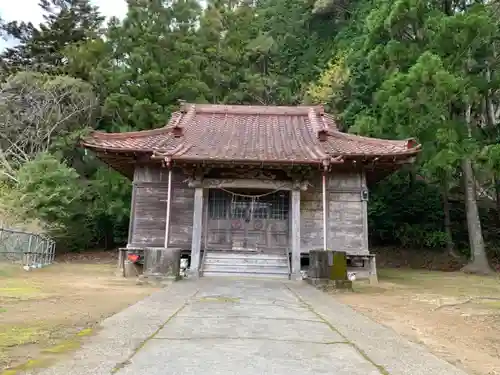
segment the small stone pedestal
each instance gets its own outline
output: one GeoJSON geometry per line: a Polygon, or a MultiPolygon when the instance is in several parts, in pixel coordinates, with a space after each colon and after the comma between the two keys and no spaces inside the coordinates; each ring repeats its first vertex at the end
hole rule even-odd
{"type": "Polygon", "coordinates": [[[332,290],[352,290],[352,282],[347,279],[347,268],[346,253],[342,252],[319,250],[311,250],[309,254],[310,262],[308,273],[307,282],[321,289],[332,290]]]}
{"type": "Polygon", "coordinates": [[[127,259],[129,254],[139,254],[139,255],[143,254],[143,249],[139,248],[120,248],[118,251],[119,258],[118,261],[118,266],[116,274],[118,276],[122,276],[126,278],[130,278],[140,276],[143,271],[142,265],[136,264],[127,259]]]}
{"type": "Polygon", "coordinates": [[[180,279],[180,265],[181,249],[177,248],[144,248],[144,270],[141,279],[144,281],[160,283],[165,282],[176,281],[180,279]]]}

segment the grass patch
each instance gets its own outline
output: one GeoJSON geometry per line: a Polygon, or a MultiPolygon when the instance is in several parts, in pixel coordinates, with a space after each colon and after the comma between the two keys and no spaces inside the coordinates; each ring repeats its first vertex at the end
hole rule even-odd
{"type": "Polygon", "coordinates": [[[19,267],[19,265],[5,264],[0,264],[0,278],[6,277],[4,278],[11,277],[14,273],[19,272],[20,265],[19,267]]]}
{"type": "Polygon", "coordinates": [[[394,284],[395,288],[401,287],[406,288],[418,289],[422,292],[431,292],[440,293],[453,296],[496,296],[500,295],[500,277],[496,275],[494,276],[484,276],[472,275],[459,272],[449,272],[431,271],[407,269],[381,269],[379,272],[379,279],[382,283],[386,282],[394,284]]]}
{"type": "Polygon", "coordinates": [[[360,280],[353,282],[354,295],[379,296],[386,298],[409,298],[413,301],[417,301],[439,308],[466,305],[473,309],[480,309],[496,316],[500,307],[500,278],[496,276],[484,276],[472,275],[459,272],[450,272],[419,270],[399,268],[400,269],[381,269],[379,273],[379,284],[371,285],[365,280],[360,280]]]}
{"type": "Polygon", "coordinates": [[[38,295],[40,290],[32,286],[20,286],[18,287],[0,287],[0,298],[19,299],[29,299],[33,297],[38,295]]]}
{"type": "Polygon", "coordinates": [[[486,374],[499,365],[497,337],[500,337],[497,321],[500,316],[500,277],[496,276],[482,276],[466,274],[461,272],[451,272],[420,270],[405,268],[379,268],[379,285],[371,285],[363,280],[358,280],[353,283],[355,293],[334,296],[336,298],[376,321],[387,326],[416,343],[427,346],[437,355],[453,364],[463,368],[468,373],[486,374]]]}
{"type": "Polygon", "coordinates": [[[409,293],[435,295],[440,295],[444,297],[463,298],[477,297],[480,301],[482,296],[487,298],[481,302],[473,302],[491,306],[496,309],[500,305],[500,301],[494,301],[486,299],[489,298],[500,298],[500,278],[497,276],[480,276],[467,274],[459,272],[448,272],[419,270],[399,268],[400,269],[380,269],[378,274],[380,283],[376,285],[371,285],[365,280],[361,280],[353,282],[353,289],[354,293],[365,294],[377,294],[388,293],[392,294],[409,293]]]}
{"type": "Polygon", "coordinates": [[[10,273],[9,270],[4,268],[0,268],[0,278],[8,277],[11,275],[11,271],[10,273]]]}
{"type": "Polygon", "coordinates": [[[139,288],[134,281],[117,279],[114,275],[115,264],[58,263],[48,267],[27,272],[18,265],[0,264],[0,375],[19,374],[32,367],[46,367],[46,360],[59,361],[63,355],[78,349],[87,337],[94,334],[99,328],[93,326],[96,322],[125,308],[153,292],[152,288],[139,288]],[[38,360],[25,362],[30,358],[38,360]]]}
{"type": "Polygon", "coordinates": [[[81,344],[78,340],[68,340],[56,345],[42,350],[42,353],[57,354],[62,354],[80,348],[81,344]]]}
{"type": "Polygon", "coordinates": [[[31,343],[37,343],[41,339],[47,336],[50,332],[40,327],[1,326],[0,327],[0,350],[8,348],[15,346],[28,344],[31,343]]]}
{"type": "MultiPolygon", "coordinates": [[[[108,275],[113,272],[116,268],[117,267],[113,264],[114,265],[106,264],[78,264],[78,273],[83,273],[102,274],[108,275]]],[[[75,264],[69,264],[67,268],[68,273],[69,272],[74,272],[75,266],[75,264]]],[[[65,270],[63,266],[63,271],[67,271],[65,270]]]]}
{"type": "Polygon", "coordinates": [[[422,282],[433,282],[437,279],[441,278],[445,273],[441,272],[421,270],[405,269],[399,268],[401,269],[380,269],[378,272],[378,276],[380,281],[386,281],[396,283],[400,283],[405,284],[409,286],[418,285],[422,282]]]}
{"type": "Polygon", "coordinates": [[[18,277],[12,274],[6,278],[0,278],[0,299],[4,298],[9,299],[22,299],[20,300],[30,299],[34,297],[39,297],[41,294],[41,290],[40,285],[31,280],[27,276],[29,275],[22,275],[25,277],[18,277]]]}
{"type": "Polygon", "coordinates": [[[77,333],[77,336],[82,337],[88,336],[92,334],[95,331],[91,328],[87,328],[82,330],[77,333]]]}
{"type": "Polygon", "coordinates": [[[46,359],[35,359],[29,360],[21,365],[14,367],[15,368],[8,369],[0,373],[0,375],[17,375],[24,371],[48,367],[53,361],[48,358],[44,358],[46,359]]]}
{"type": "MultiPolygon", "coordinates": [[[[94,332],[92,328],[87,328],[78,332],[71,338],[54,345],[41,350],[36,359],[32,359],[20,365],[8,369],[0,373],[0,375],[16,375],[26,370],[33,369],[45,368],[53,363],[55,358],[54,355],[59,355],[68,353],[81,348],[83,338],[90,335],[94,332]]],[[[15,327],[7,331],[9,333],[4,333],[4,337],[0,332],[0,359],[3,351],[6,351],[15,346],[33,343],[38,343],[46,341],[48,332],[33,328],[21,328],[15,327]]]]}
{"type": "Polygon", "coordinates": [[[357,281],[353,282],[353,286],[352,289],[354,293],[373,294],[378,294],[383,293],[388,291],[388,288],[384,288],[383,286],[379,285],[370,285],[369,282],[362,280],[364,281],[357,281]]]}
{"type": "Polygon", "coordinates": [[[486,308],[491,309],[500,310],[500,301],[494,301],[482,300],[480,303],[486,307],[486,308]]]}

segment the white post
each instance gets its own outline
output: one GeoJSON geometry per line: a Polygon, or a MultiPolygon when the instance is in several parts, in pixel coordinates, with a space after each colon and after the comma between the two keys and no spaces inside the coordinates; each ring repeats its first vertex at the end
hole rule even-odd
{"type": "Polygon", "coordinates": [[[299,279],[300,277],[301,264],[300,263],[301,258],[300,237],[300,195],[301,193],[299,189],[295,189],[291,191],[291,202],[292,220],[291,224],[292,228],[292,239],[291,243],[292,247],[291,276],[292,279],[299,279]]]}
{"type": "Polygon", "coordinates": [[[169,169],[168,176],[168,184],[167,199],[166,218],[165,227],[165,231],[164,248],[168,248],[169,240],[170,217],[171,203],[171,189],[172,175],[172,171],[173,170],[169,169]]]}
{"type": "Polygon", "coordinates": [[[326,192],[326,172],[323,172],[322,179],[322,192],[323,220],[323,245],[325,252],[327,249],[327,210],[326,203],[327,205],[326,192]]]}
{"type": "Polygon", "coordinates": [[[203,210],[203,187],[195,187],[194,202],[193,221],[192,236],[191,257],[190,272],[191,276],[198,277],[200,269],[200,259],[201,245],[203,210]]]}
{"type": "MultiPolygon", "coordinates": [[[[368,204],[367,200],[362,198],[362,203],[363,225],[363,250],[369,253],[368,234],[368,208],[367,204],[368,204]]],[[[366,173],[364,167],[361,174],[361,182],[362,192],[367,190],[368,189],[366,179],[366,173]]]]}

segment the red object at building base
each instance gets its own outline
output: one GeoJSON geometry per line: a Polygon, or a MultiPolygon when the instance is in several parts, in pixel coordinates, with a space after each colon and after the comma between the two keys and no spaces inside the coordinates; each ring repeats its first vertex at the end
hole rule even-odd
{"type": "Polygon", "coordinates": [[[134,263],[138,262],[140,260],[140,256],[136,254],[128,254],[127,259],[128,257],[128,260],[134,263]]]}

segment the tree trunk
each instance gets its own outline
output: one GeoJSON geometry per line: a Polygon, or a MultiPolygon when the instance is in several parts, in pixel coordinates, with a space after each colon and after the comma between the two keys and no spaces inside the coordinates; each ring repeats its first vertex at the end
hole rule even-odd
{"type": "Polygon", "coordinates": [[[451,221],[450,210],[450,205],[448,195],[448,183],[444,181],[442,188],[443,211],[444,213],[444,224],[445,232],[447,237],[446,242],[446,247],[448,254],[455,258],[459,258],[459,255],[455,251],[454,243],[452,235],[451,221]]]}
{"type": "Polygon", "coordinates": [[[464,178],[464,183],[466,208],[466,212],[468,231],[471,255],[469,263],[464,267],[463,266],[462,271],[471,273],[488,274],[493,271],[489,265],[485,248],[476,198],[475,183],[471,160],[469,158],[465,158],[462,162],[462,166],[464,178]]]}
{"type": "Polygon", "coordinates": [[[497,215],[498,225],[500,229],[500,179],[495,174],[495,191],[496,205],[497,215]]]}
{"type": "MultiPolygon", "coordinates": [[[[466,155],[462,161],[463,179],[464,183],[466,210],[466,215],[470,248],[471,253],[469,262],[466,266],[462,268],[462,271],[471,273],[488,274],[493,271],[489,265],[483,238],[481,225],[477,203],[475,178],[472,166],[472,160],[466,155]]],[[[469,104],[465,113],[465,120],[469,138],[472,138],[471,105],[469,104]]]]}
{"type": "Polygon", "coordinates": [[[497,223],[496,227],[495,236],[497,238],[499,238],[500,232],[499,233],[500,227],[500,179],[497,174],[495,174],[494,179],[495,189],[496,209],[496,217],[497,223]]]}

